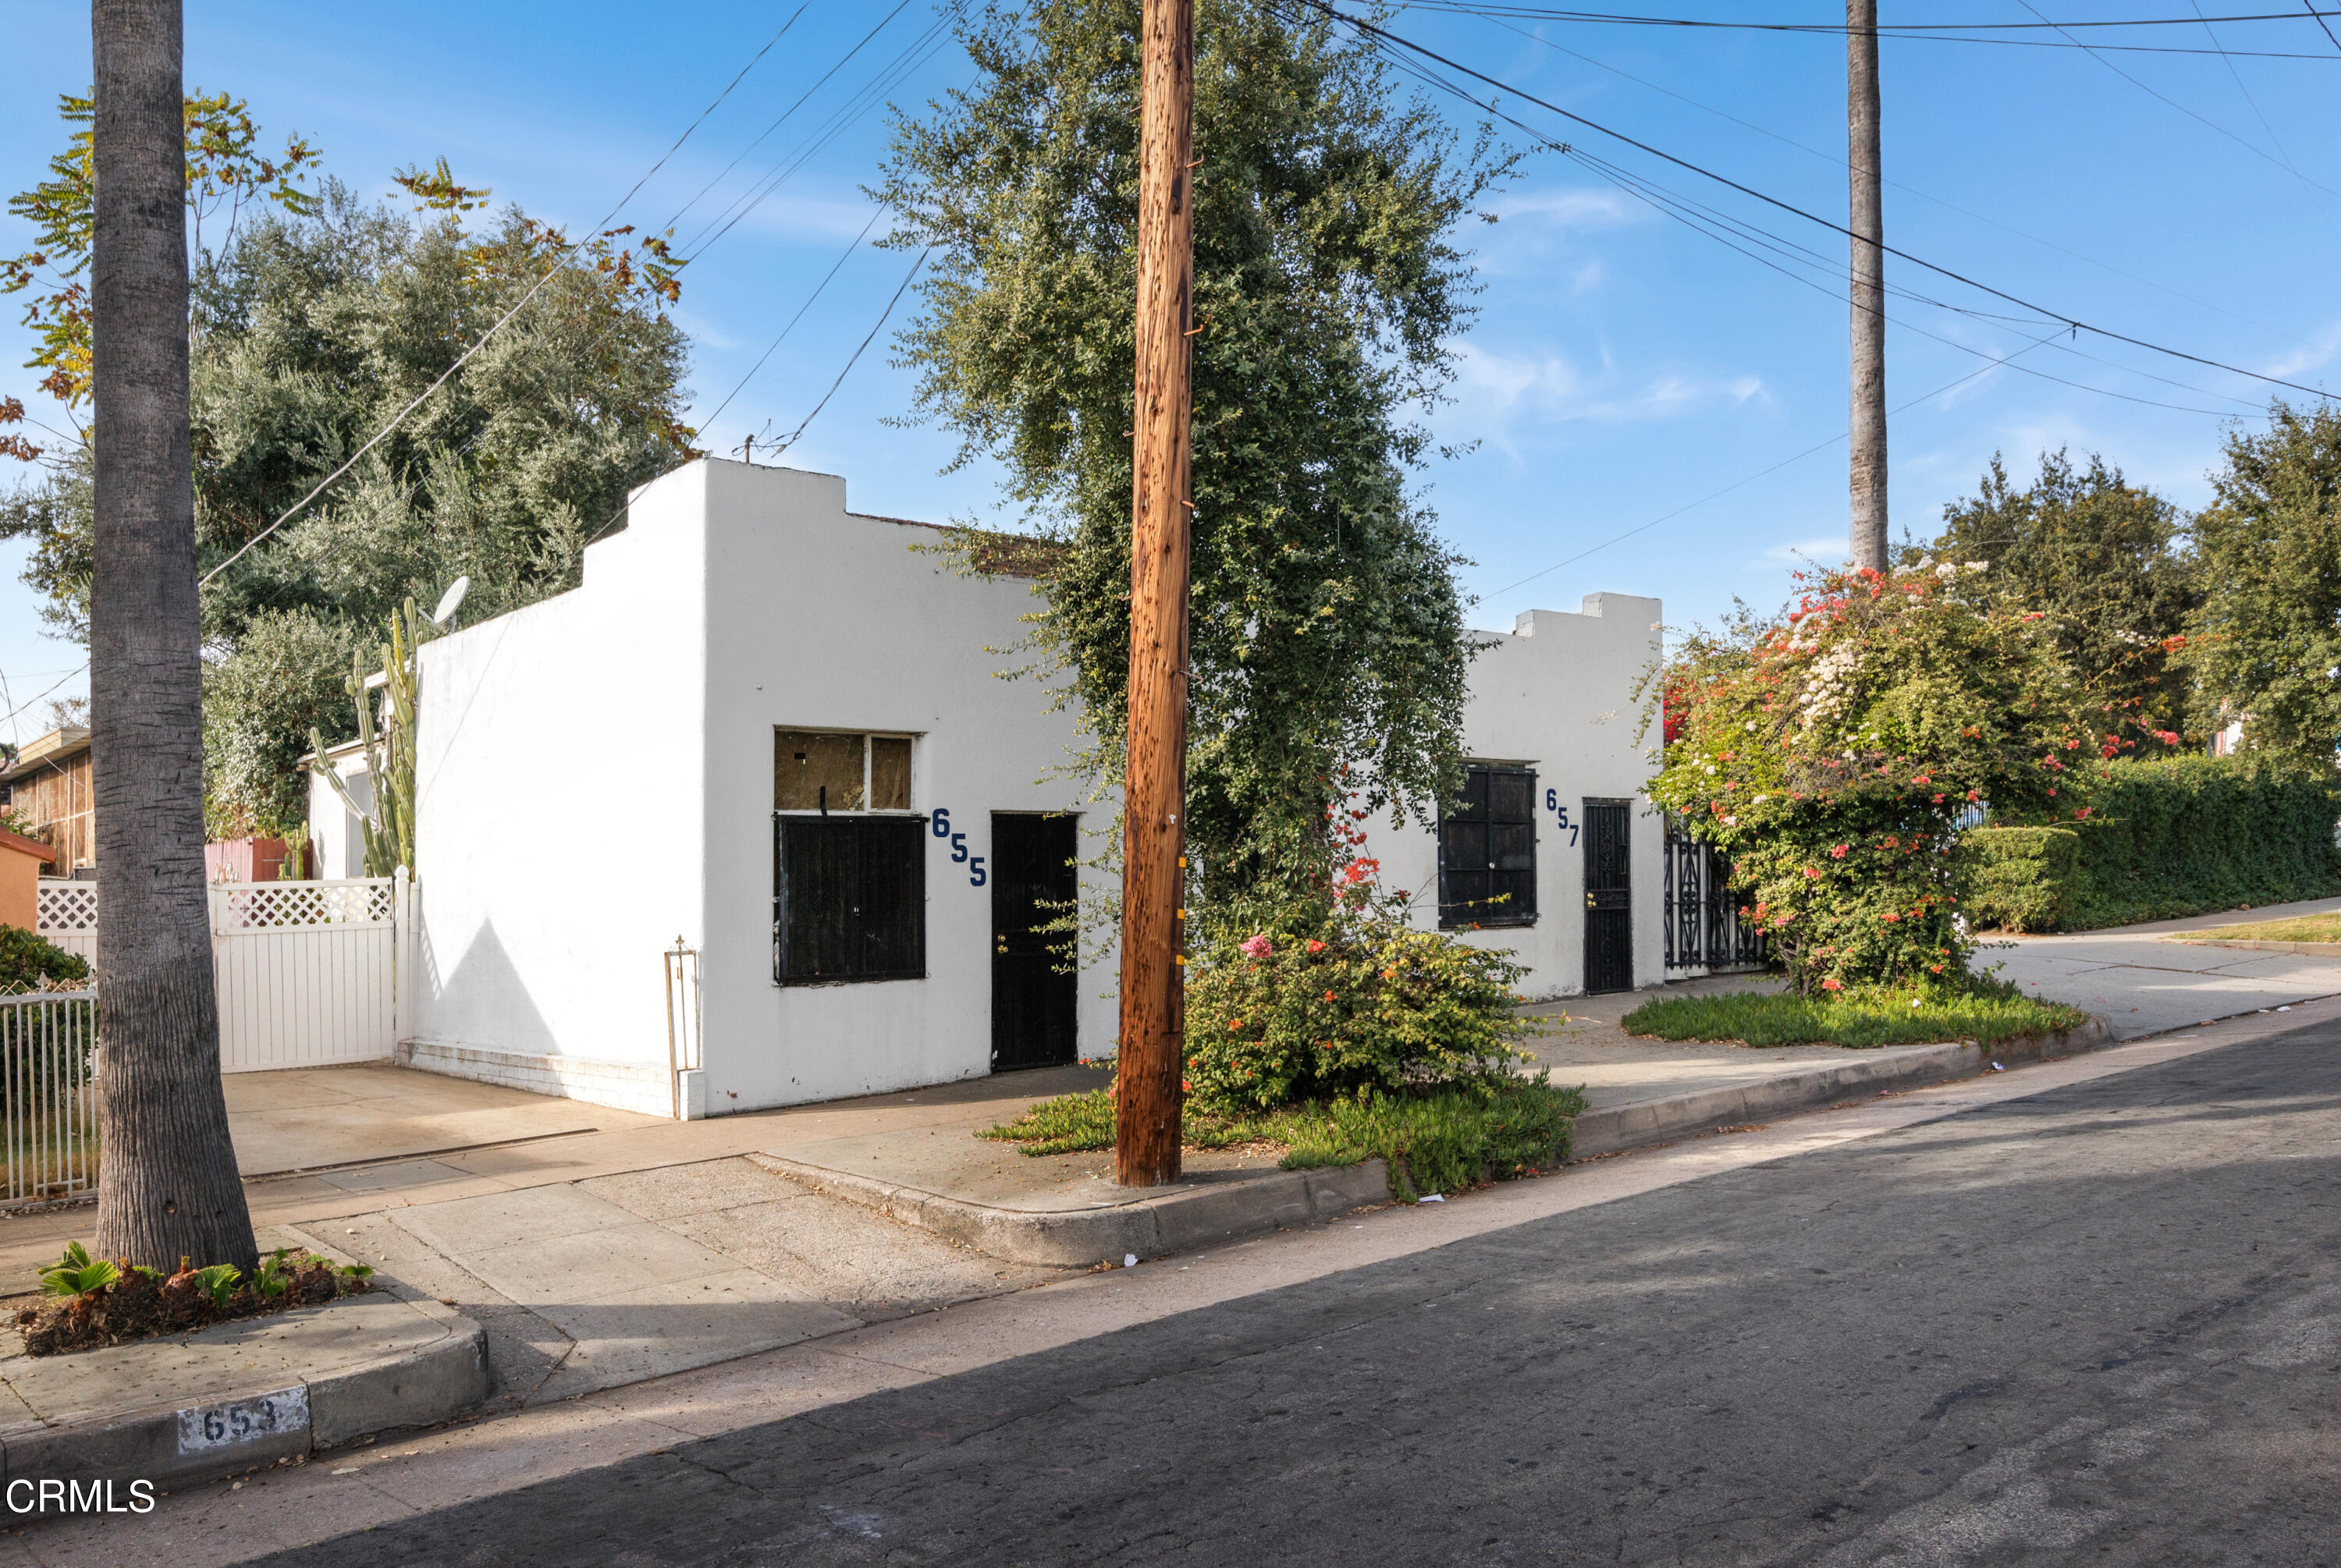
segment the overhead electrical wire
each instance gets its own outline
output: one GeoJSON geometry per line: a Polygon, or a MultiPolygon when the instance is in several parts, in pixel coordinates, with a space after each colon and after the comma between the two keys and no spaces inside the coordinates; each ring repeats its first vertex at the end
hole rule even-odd
{"type": "MultiPolygon", "coordinates": [[[[1348,25],[1363,36],[1380,39],[1617,141],[1851,239],[1852,232],[1839,223],[1508,84],[1403,36],[1338,9],[1327,0],[1289,0],[1348,25]]],[[[2322,400],[2339,395],[2115,331],[2037,303],[1891,245],[1878,245],[1883,253],[2057,323],[2066,327],[2290,390],[2322,400]]],[[[1544,142],[1549,135],[1456,85],[1439,81],[1439,86],[1544,142]]]]}
{"type": "MultiPolygon", "coordinates": [[[[1850,304],[1849,296],[1755,253],[1728,236],[1734,234],[1791,263],[1833,278],[1840,274],[1839,264],[1808,247],[1673,191],[1651,180],[1514,120],[1513,124],[1655,209],[1738,253],[1840,303],[1850,304]]],[[[2231,412],[2195,408],[2089,385],[2027,366],[2010,366],[2021,373],[2120,401],[2214,417],[2234,417],[2231,412]]],[[[1888,293],[1978,319],[2037,326],[2054,323],[2061,333],[2068,324],[2037,311],[2029,321],[1930,298],[1889,283],[1888,293]]],[[[2251,410],[2257,406],[2248,401],[2127,366],[2044,339],[2059,352],[2251,410]]],[[[1399,70],[1430,85],[1458,94],[1484,108],[1501,113],[1375,41],[1372,45],[1399,70]]],[[[1977,357],[1991,358],[1982,351],[1889,314],[1892,324],[1977,357]]]]}
{"type": "MultiPolygon", "coordinates": [[[[1883,182],[1893,188],[1945,209],[2167,294],[2201,309],[2211,311],[2306,347],[2315,347],[2304,339],[2209,301],[2206,301],[2042,237],[1888,177],[1883,182]]],[[[1536,32],[1515,26],[1486,7],[1473,7],[1471,13],[1522,38],[1690,106],[1844,169],[1851,166],[1844,157],[1821,150],[1597,58],[1569,48],[1536,32]]]]}
{"type": "MultiPolygon", "coordinates": [[[[2341,197],[2341,194],[2302,174],[2281,157],[2276,157],[2215,121],[2181,104],[2105,58],[2096,47],[2073,40],[2083,51],[2116,74],[2159,102],[2221,134],[2255,155],[2285,170],[2306,185],[2329,196],[2341,197]]],[[[2037,17],[2041,12],[2027,0],[2018,1],[2037,17]]],[[[2062,31],[2062,25],[2047,24],[2062,31]]]]}
{"type": "Polygon", "coordinates": [[[542,291],[588,243],[606,231],[609,224],[732,92],[802,15],[802,6],[772,36],[603,217],[581,233],[581,237],[565,248],[542,277],[427,386],[406,403],[353,454],[304,496],[198,580],[198,589],[206,585],[266,538],[274,534],[403,423],[407,417],[466,363],[542,291]]]}
{"type": "Polygon", "coordinates": [[[706,418],[706,423],[711,424],[717,419],[759,372],[824,291],[883,213],[883,208],[875,213],[809,296],[764,352],[728,394],[706,418]]]}
{"type": "MultiPolygon", "coordinates": [[[[1682,515],[1848,439],[1848,432],[1841,432],[1676,509],[1605,540],[1576,554],[1492,591],[1490,598],[1509,592],[1682,515]]],[[[2047,338],[2037,340],[1991,364],[1987,364],[1890,411],[1891,415],[1904,413],[2000,366],[2014,368],[2010,362],[2017,357],[2049,342],[2047,338]]]]}
{"type": "MultiPolygon", "coordinates": [[[[1400,10],[1533,20],[1568,25],[1639,24],[1670,26],[1734,28],[1836,37],[1846,32],[1841,25],[1806,26],[1683,22],[1594,15],[1535,6],[1501,4],[1499,0],[1409,0],[1400,10]]],[[[2336,57],[2322,52],[2208,48],[2187,45],[2100,43],[2086,44],[2075,39],[2057,40],[1890,30],[1881,25],[1878,36],[1897,42],[1929,42],[2058,50],[2090,50],[2198,56],[2219,55],[2239,57],[2332,62],[2336,57]]],[[[2047,23],[2002,25],[2050,26],[2047,23]]]]}
{"type": "MultiPolygon", "coordinates": [[[[2319,10],[2311,5],[2302,12],[2259,13],[2245,15],[2057,21],[2039,16],[2033,22],[1977,23],[1974,22],[1878,23],[1875,29],[1881,36],[1908,32],[2017,31],[2160,26],[2193,27],[2204,21],[2220,24],[2266,22],[2296,22],[2306,16],[2319,19],[2341,15],[2341,9],[2319,10]]],[[[1504,9],[1565,21],[1710,30],[1753,30],[1841,35],[1850,30],[1848,24],[1832,23],[1727,21],[1585,11],[1551,7],[1509,6],[1504,9]]],[[[1408,0],[1401,9],[1470,9],[1466,0],[1408,0]]]]}

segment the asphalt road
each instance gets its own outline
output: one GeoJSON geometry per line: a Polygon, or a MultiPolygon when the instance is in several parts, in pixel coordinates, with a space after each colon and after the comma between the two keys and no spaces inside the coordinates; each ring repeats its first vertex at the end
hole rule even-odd
{"type": "Polygon", "coordinates": [[[2320,1025],[1530,1223],[429,1513],[261,1560],[282,1564],[722,1564],[1576,1562],[1842,1564],[2341,1563],[2341,1026],[2320,1025]]]}

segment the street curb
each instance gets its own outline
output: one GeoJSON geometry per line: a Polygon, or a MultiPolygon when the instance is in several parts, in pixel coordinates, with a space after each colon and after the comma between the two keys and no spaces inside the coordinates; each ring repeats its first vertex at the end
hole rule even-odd
{"type": "MultiPolygon", "coordinates": [[[[1377,1157],[1351,1166],[1267,1172],[1242,1179],[1176,1188],[1161,1196],[1082,1211],[1023,1211],[971,1202],[757,1151],[745,1156],[764,1168],[1004,1261],[1057,1266],[1084,1266],[1132,1255],[1143,1259],[1324,1219],[1390,1200],[1386,1163],[1377,1157]]],[[[2047,1060],[2114,1044],[2106,1022],[2094,1017],[2079,1027],[1990,1047],[1961,1041],[1926,1046],[1753,1083],[1589,1110],[1576,1116],[1570,1131],[1571,1162],[1853,1099],[1978,1076],[1994,1066],[2047,1060]]]]}
{"type": "Polygon", "coordinates": [[[489,1380],[485,1334],[480,1325],[433,1300],[403,1303],[440,1325],[444,1333],[428,1345],[314,1378],[264,1383],[202,1397],[197,1404],[154,1404],[51,1425],[10,1431],[0,1442],[0,1484],[23,1480],[114,1484],[114,1502],[127,1506],[127,1482],[149,1482],[158,1490],[321,1451],[370,1434],[443,1421],[485,1401],[489,1380]],[[210,1445],[190,1446],[205,1414],[242,1408],[255,1426],[249,1435],[210,1445]]]}
{"type": "Polygon", "coordinates": [[[970,1202],[765,1153],[751,1153],[747,1157],[762,1167],[1005,1261],[1058,1266],[1084,1266],[1132,1255],[1148,1258],[1331,1217],[1390,1199],[1387,1166],[1379,1157],[1350,1166],[1268,1172],[1233,1181],[1176,1187],[1163,1194],[1098,1209],[1047,1212],[1021,1211],[970,1202]]]}
{"type": "Polygon", "coordinates": [[[1995,1065],[2039,1062],[2095,1050],[2116,1043],[2105,1020],[2094,1017],[2077,1028],[1985,1047],[1970,1042],[1942,1043],[1753,1083],[1589,1110],[1574,1118],[1569,1159],[1573,1162],[1843,1102],[1855,1097],[1900,1091],[1977,1076],[1995,1065]]]}

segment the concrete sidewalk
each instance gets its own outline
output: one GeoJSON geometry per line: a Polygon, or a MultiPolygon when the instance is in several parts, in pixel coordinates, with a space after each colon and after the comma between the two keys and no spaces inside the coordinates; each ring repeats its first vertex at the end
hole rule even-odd
{"type": "MultiPolygon", "coordinates": [[[[1107,1082],[1095,1068],[1049,1069],[860,1099],[678,1124],[383,1066],[244,1076],[230,1082],[232,1118],[244,1168],[247,1194],[265,1244],[327,1246],[375,1265],[393,1289],[453,1305],[486,1329],[498,1403],[512,1407],[607,1388],[1044,1282],[1123,1252],[1122,1236],[1141,1256],[1186,1248],[1234,1225],[1320,1224],[1334,1209],[1380,1197],[1353,1182],[1275,1172],[1272,1151],[1240,1148],[1194,1156],[1184,1192],[1147,1197],[1113,1186],[1104,1153],[1035,1158],[972,1135],[1044,1097],[1107,1082]],[[1005,1213],[1061,1233],[1047,1245],[1004,1245],[985,1226],[1005,1213]],[[1183,1219],[1132,1212],[1169,1197],[1183,1219]]],[[[1559,1083],[1584,1086],[1594,1109],[1584,1130],[1593,1153],[1745,1121],[1978,1070],[1972,1047],[1923,1046],[1852,1052],[1827,1046],[1772,1049],[1631,1039],[1617,1021],[1649,994],[1573,999],[1535,1049],[1559,1083]]],[[[0,1292],[31,1288],[33,1271],[95,1220],[85,1207],[0,1220],[0,1292]]],[[[1668,987],[1669,995],[1776,985],[1742,975],[1668,987]]]]}
{"type": "Polygon", "coordinates": [[[2242,1013],[2296,1005],[2316,997],[2341,995],[2341,957],[2267,952],[2187,941],[2188,933],[2221,926],[2341,910],[2341,898],[2227,912],[2070,935],[1991,938],[1991,946],[1976,960],[1978,969],[1993,967],[2029,994],[2082,1007],[2105,1018],[2117,1038],[2134,1038],[2242,1013]]]}

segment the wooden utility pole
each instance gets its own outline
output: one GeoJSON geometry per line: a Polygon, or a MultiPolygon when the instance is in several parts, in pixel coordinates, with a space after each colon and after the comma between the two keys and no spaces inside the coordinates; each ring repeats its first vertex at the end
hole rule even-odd
{"type": "Polygon", "coordinates": [[[1884,570],[1888,563],[1888,445],[1885,366],[1880,124],[1876,0],[1847,0],[1847,26],[1851,253],[1850,560],[1856,566],[1884,570]]]}
{"type": "Polygon", "coordinates": [[[1135,1187],[1175,1183],[1181,1171],[1183,1022],[1184,777],[1188,699],[1190,422],[1189,329],[1191,316],[1193,0],[1144,0],[1137,273],[1131,592],[1117,1097],[1117,1181],[1135,1187]]]}
{"type": "Polygon", "coordinates": [[[224,1112],[204,854],[200,630],[192,487],[182,15],[180,0],[99,0],[93,5],[95,210],[92,260],[95,556],[91,613],[91,710],[97,865],[104,878],[96,967],[100,1162],[96,1240],[100,1255],[170,1271],[182,1259],[253,1267],[256,1247],[224,1112]]]}

